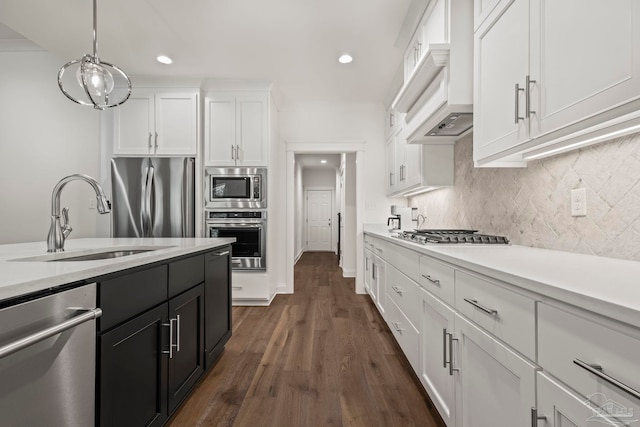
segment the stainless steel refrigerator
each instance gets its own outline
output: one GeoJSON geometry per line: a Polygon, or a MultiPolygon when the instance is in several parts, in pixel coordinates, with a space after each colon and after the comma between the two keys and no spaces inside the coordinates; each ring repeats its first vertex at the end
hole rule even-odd
{"type": "Polygon", "coordinates": [[[111,162],[112,208],[112,237],[194,237],[195,191],[194,186],[195,158],[113,158],[111,162]]]}

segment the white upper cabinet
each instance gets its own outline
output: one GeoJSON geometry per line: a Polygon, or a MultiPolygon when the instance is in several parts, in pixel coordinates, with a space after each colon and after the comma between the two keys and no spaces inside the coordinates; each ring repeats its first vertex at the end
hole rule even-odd
{"type": "Polygon", "coordinates": [[[582,141],[584,146],[609,133],[638,125],[640,100],[640,3],[633,0],[565,0],[503,0],[495,7],[491,1],[477,0],[488,14],[486,18],[476,12],[476,23],[481,22],[475,34],[474,137],[474,159],[477,166],[524,165],[526,160],[569,149],[582,141]]]}
{"type": "Polygon", "coordinates": [[[268,152],[268,130],[269,126],[268,103],[268,95],[264,92],[214,92],[205,98],[205,165],[212,166],[267,166],[268,152]]]}
{"type": "Polygon", "coordinates": [[[114,109],[114,155],[146,156],[161,155],[165,156],[196,155],[198,138],[197,127],[198,120],[197,91],[183,92],[167,92],[150,89],[134,90],[131,97],[121,106],[114,109]]]}

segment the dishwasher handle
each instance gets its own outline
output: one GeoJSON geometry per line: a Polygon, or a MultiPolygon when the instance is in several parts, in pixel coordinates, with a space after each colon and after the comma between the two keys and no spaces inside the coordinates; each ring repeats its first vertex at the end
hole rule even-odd
{"type": "Polygon", "coordinates": [[[82,314],[75,316],[61,323],[34,333],[28,336],[1,347],[0,348],[0,359],[10,355],[16,352],[46,339],[86,322],[101,317],[103,311],[99,308],[83,311],[82,314]]]}

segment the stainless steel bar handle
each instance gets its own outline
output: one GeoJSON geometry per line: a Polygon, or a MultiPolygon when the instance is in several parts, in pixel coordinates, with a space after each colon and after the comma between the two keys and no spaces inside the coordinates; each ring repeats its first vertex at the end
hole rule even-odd
{"type": "Polygon", "coordinates": [[[218,252],[214,252],[213,255],[218,256],[230,255],[228,254],[230,253],[227,249],[227,251],[218,252]]]}
{"type": "Polygon", "coordinates": [[[30,335],[0,347],[0,359],[10,355],[18,351],[58,334],[83,323],[101,317],[103,311],[99,308],[94,309],[90,309],[86,311],[82,310],[82,314],[73,317],[61,323],[34,333],[30,335]]]}
{"type": "Polygon", "coordinates": [[[525,116],[528,120],[530,117],[531,113],[535,113],[535,111],[531,109],[530,97],[531,87],[530,85],[533,83],[536,83],[536,80],[531,80],[529,75],[527,75],[526,78],[525,98],[526,106],[525,116]]]}
{"type": "Polygon", "coordinates": [[[452,376],[454,371],[459,371],[459,369],[453,367],[453,341],[458,341],[458,339],[457,338],[453,338],[453,333],[448,333],[449,353],[449,361],[447,362],[449,366],[449,375],[452,376]]]}
{"type": "Polygon", "coordinates": [[[448,336],[446,328],[444,328],[443,331],[443,368],[446,368],[447,364],[446,352],[447,342],[447,336],[448,336]]]}
{"type": "Polygon", "coordinates": [[[519,95],[521,91],[524,91],[524,89],[519,87],[519,83],[516,83],[515,86],[515,124],[518,124],[520,120],[524,120],[524,117],[519,116],[519,95]]]}
{"type": "Polygon", "coordinates": [[[180,321],[180,315],[177,315],[176,318],[176,325],[177,333],[176,344],[176,348],[177,352],[180,352],[180,336],[181,332],[180,321]]]}
{"type": "Polygon", "coordinates": [[[240,157],[240,153],[241,149],[240,149],[239,145],[236,144],[236,160],[241,160],[240,157]]]}
{"type": "Polygon", "coordinates": [[[389,174],[389,186],[393,186],[393,175],[394,175],[391,171],[389,174]]]}
{"type": "Polygon", "coordinates": [[[538,408],[532,407],[531,410],[531,427],[537,427],[538,421],[541,420],[545,420],[548,418],[545,416],[538,416],[537,409],[538,408]]]}
{"type": "Polygon", "coordinates": [[[148,147],[150,152],[153,147],[152,142],[152,134],[153,133],[149,132],[148,141],[148,147]]]}
{"type": "Polygon", "coordinates": [[[394,291],[400,295],[403,295],[403,290],[397,286],[392,286],[392,288],[394,291]]]}
{"type": "Polygon", "coordinates": [[[169,358],[172,359],[173,357],[173,349],[175,345],[173,342],[174,330],[173,323],[175,319],[169,319],[169,323],[163,323],[162,326],[169,327],[169,350],[167,351],[165,350],[161,352],[164,354],[169,354],[169,358]]]}
{"type": "Polygon", "coordinates": [[[488,314],[493,316],[497,316],[498,312],[498,311],[494,309],[488,308],[480,304],[479,304],[477,300],[473,300],[468,298],[464,298],[464,302],[465,301],[470,304],[484,312],[488,314]]]}
{"type": "Polygon", "coordinates": [[[373,280],[376,280],[377,278],[377,268],[376,264],[372,264],[373,269],[372,270],[372,276],[373,280]]]}
{"type": "Polygon", "coordinates": [[[158,134],[159,133],[155,132],[155,141],[154,139],[155,152],[157,152],[158,146],[158,134]]]}
{"type": "Polygon", "coordinates": [[[392,322],[392,324],[398,333],[402,334],[402,331],[405,329],[400,328],[400,324],[397,322],[392,322]]]}
{"type": "Polygon", "coordinates": [[[440,286],[440,281],[437,279],[433,279],[430,275],[426,275],[422,274],[421,276],[426,279],[430,282],[438,286],[440,286]]]}
{"type": "Polygon", "coordinates": [[[611,384],[626,392],[631,395],[637,399],[640,399],[640,392],[627,385],[616,379],[606,374],[603,370],[602,366],[593,364],[589,364],[577,358],[572,362],[602,379],[611,384]]]}
{"type": "Polygon", "coordinates": [[[235,153],[234,155],[235,151],[234,151],[235,149],[233,143],[231,146],[231,159],[234,160],[235,160],[235,153]]]}

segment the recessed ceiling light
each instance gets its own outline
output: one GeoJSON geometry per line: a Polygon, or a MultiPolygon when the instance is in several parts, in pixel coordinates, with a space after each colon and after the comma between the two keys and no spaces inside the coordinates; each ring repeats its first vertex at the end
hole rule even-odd
{"type": "Polygon", "coordinates": [[[327,160],[322,160],[320,161],[322,164],[326,164],[327,162],[327,160]]]}
{"type": "Polygon", "coordinates": [[[163,64],[172,64],[173,62],[173,60],[167,56],[163,55],[161,55],[157,57],[157,61],[163,64]]]}
{"type": "Polygon", "coordinates": [[[348,54],[342,54],[338,59],[339,62],[343,64],[347,64],[352,62],[353,60],[352,56],[348,54]]]}

